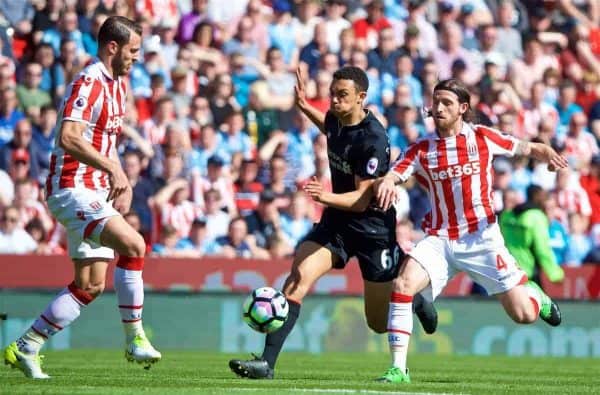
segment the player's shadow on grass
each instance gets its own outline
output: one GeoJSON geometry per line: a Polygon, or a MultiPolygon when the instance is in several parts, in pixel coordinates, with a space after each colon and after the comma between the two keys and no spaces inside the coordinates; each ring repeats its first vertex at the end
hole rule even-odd
{"type": "Polygon", "coordinates": [[[434,383],[453,384],[459,383],[462,381],[461,380],[449,378],[430,378],[428,379],[420,379],[419,378],[418,383],[434,383]]]}

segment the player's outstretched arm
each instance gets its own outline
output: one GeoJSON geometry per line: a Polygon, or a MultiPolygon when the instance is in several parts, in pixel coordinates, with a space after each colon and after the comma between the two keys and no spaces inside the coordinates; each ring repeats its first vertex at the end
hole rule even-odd
{"type": "Polygon", "coordinates": [[[297,82],[295,86],[295,102],[297,107],[317,126],[320,130],[324,132],[325,114],[315,108],[306,101],[306,93],[305,89],[304,80],[300,67],[296,71],[297,82]]]}
{"type": "Polygon", "coordinates": [[[551,171],[555,171],[569,167],[568,166],[568,162],[564,157],[556,152],[553,148],[546,144],[523,141],[519,141],[515,154],[525,156],[530,156],[543,162],[548,163],[548,169],[551,171]]]}
{"type": "Polygon", "coordinates": [[[394,172],[390,170],[386,175],[377,179],[373,184],[373,189],[375,197],[377,202],[377,206],[384,210],[388,210],[391,206],[398,198],[396,185],[401,183],[400,179],[394,172]]]}
{"type": "Polygon", "coordinates": [[[314,177],[304,186],[304,191],[314,200],[327,206],[346,211],[357,212],[364,212],[370,204],[373,194],[371,187],[375,179],[359,179],[356,181],[357,189],[350,192],[340,194],[324,191],[321,183],[314,177]]]}
{"type": "Polygon", "coordinates": [[[109,175],[110,190],[107,201],[112,200],[125,192],[130,186],[129,182],[119,162],[102,155],[87,141],[83,138],[83,134],[87,126],[86,123],[66,120],[62,122],[58,144],[65,152],[81,162],[105,172],[109,175]]]}

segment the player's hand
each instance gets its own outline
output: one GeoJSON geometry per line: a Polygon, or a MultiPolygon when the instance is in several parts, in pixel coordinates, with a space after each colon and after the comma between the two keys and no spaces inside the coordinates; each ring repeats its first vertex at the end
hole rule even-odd
{"type": "Polygon", "coordinates": [[[321,182],[314,176],[304,185],[303,189],[313,200],[317,202],[321,202],[323,193],[323,186],[321,182]]]}
{"type": "Polygon", "coordinates": [[[373,188],[374,192],[377,202],[377,204],[382,210],[387,211],[393,203],[395,203],[398,197],[394,177],[389,175],[383,177],[376,180],[373,184],[373,188]]]}
{"type": "Polygon", "coordinates": [[[548,166],[547,166],[549,171],[557,171],[568,167],[568,162],[566,158],[559,154],[555,151],[551,149],[551,151],[549,154],[548,162],[548,166]]]}
{"type": "Polygon", "coordinates": [[[119,213],[123,215],[129,212],[130,210],[133,196],[133,192],[131,187],[129,186],[124,193],[114,199],[113,206],[119,213]]]}
{"type": "Polygon", "coordinates": [[[296,77],[297,81],[294,88],[295,92],[295,102],[298,107],[302,109],[306,106],[306,92],[305,88],[304,79],[300,67],[298,67],[296,71],[296,77]]]}
{"type": "Polygon", "coordinates": [[[109,173],[109,178],[110,190],[106,201],[110,201],[115,199],[124,193],[130,186],[129,182],[123,170],[119,164],[115,162],[114,170],[109,173]]]}

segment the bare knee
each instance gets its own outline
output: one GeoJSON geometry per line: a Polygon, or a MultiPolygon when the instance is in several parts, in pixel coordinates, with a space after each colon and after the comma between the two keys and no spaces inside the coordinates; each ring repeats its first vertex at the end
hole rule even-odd
{"type": "Polygon", "coordinates": [[[414,296],[417,292],[417,291],[414,285],[414,281],[411,281],[410,277],[405,275],[401,275],[394,280],[393,285],[394,292],[399,293],[406,295],[414,296]]]}
{"type": "Polygon", "coordinates": [[[146,250],[146,244],[142,236],[139,233],[135,232],[130,235],[123,241],[123,245],[124,251],[120,251],[120,254],[131,257],[144,257],[146,250]]]}

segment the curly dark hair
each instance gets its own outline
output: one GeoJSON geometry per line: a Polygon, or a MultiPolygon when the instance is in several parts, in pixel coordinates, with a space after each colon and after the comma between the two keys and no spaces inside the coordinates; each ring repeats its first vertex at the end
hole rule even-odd
{"type": "Polygon", "coordinates": [[[366,92],[368,90],[369,84],[368,78],[365,72],[361,69],[357,67],[351,66],[345,66],[338,70],[333,74],[333,80],[351,80],[354,82],[355,86],[359,92],[362,91],[366,92]]]}

